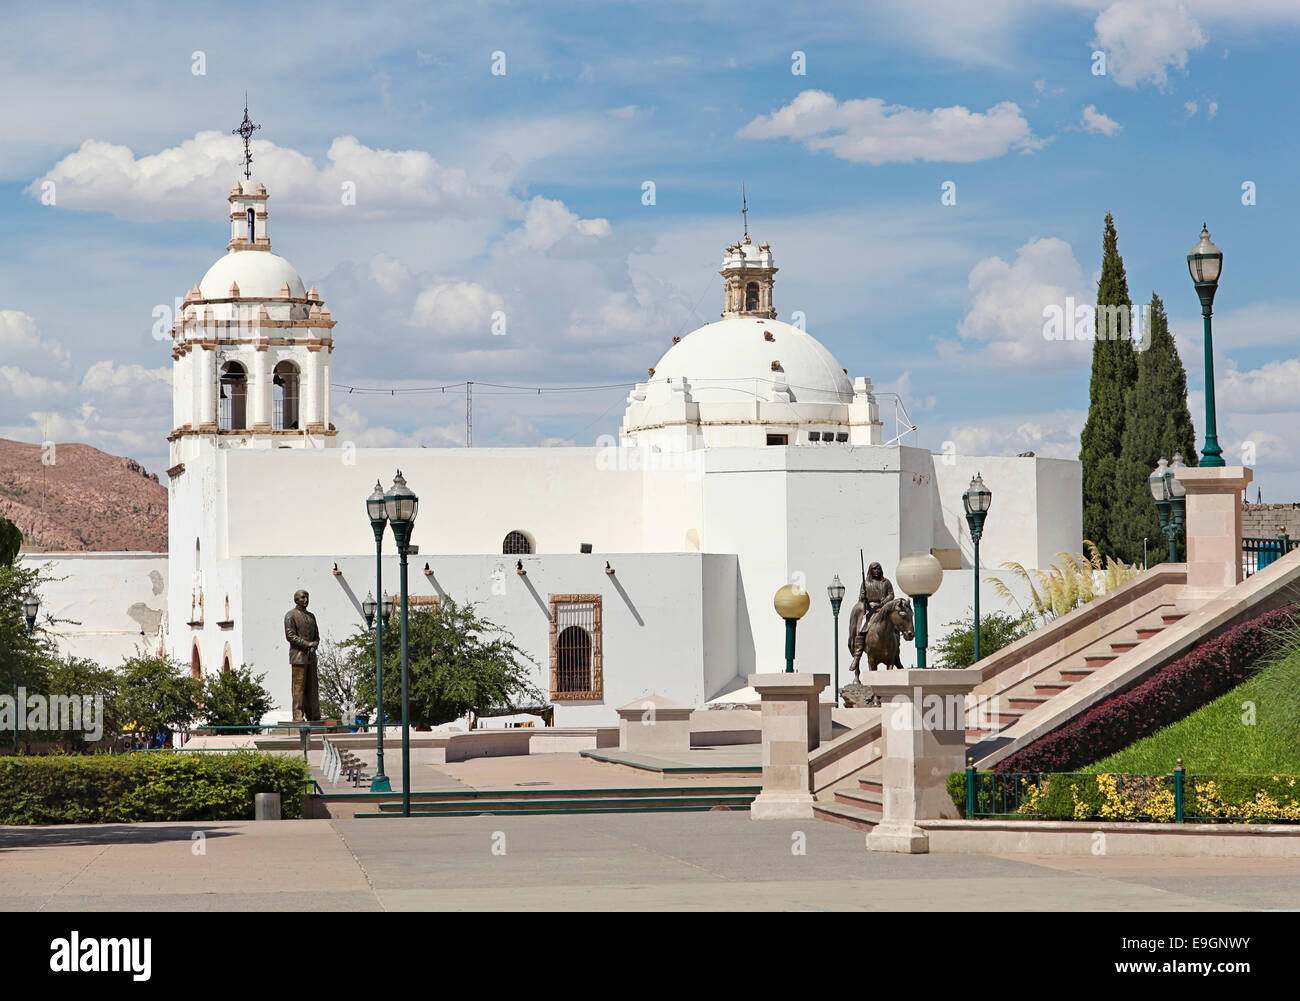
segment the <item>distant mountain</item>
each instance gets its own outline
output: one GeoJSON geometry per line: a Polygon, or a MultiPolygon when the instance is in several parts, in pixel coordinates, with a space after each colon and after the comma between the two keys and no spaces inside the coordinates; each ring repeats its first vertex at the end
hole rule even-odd
{"type": "Polygon", "coordinates": [[[168,489],[132,459],[110,455],[84,444],[55,444],[52,465],[42,464],[43,447],[0,438],[0,514],[17,524],[24,534],[23,550],[68,551],[167,551],[168,489]],[[42,490],[44,494],[44,513],[42,517],[42,490]]]}

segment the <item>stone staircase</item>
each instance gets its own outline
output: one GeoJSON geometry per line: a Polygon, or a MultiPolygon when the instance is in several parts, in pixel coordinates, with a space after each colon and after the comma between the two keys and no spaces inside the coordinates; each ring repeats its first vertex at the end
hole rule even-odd
{"type": "MultiPolygon", "coordinates": [[[[1101,635],[1054,658],[1041,656],[1024,671],[1014,671],[1009,663],[976,690],[982,701],[971,712],[966,732],[966,746],[972,750],[1017,722],[1026,713],[1056,699],[1068,700],[1070,688],[1185,617],[1170,601],[1147,608],[1135,607],[1130,618],[1109,623],[1101,635]]],[[[818,793],[813,814],[821,819],[868,831],[880,821],[884,804],[880,755],[876,752],[864,766],[818,793]]]]}
{"type": "MultiPolygon", "coordinates": [[[[446,817],[487,815],[694,812],[714,810],[747,810],[760,790],[760,786],[713,786],[691,785],[668,787],[655,785],[637,788],[610,789],[606,788],[559,789],[545,788],[488,790],[470,789],[412,794],[411,817],[446,817]]],[[[401,800],[386,800],[377,804],[377,812],[355,813],[357,818],[401,815],[401,800]]]]}

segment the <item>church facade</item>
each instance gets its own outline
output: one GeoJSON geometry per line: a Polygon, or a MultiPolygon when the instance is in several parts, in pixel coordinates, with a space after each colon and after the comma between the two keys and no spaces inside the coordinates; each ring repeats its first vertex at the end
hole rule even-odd
{"type": "MultiPolygon", "coordinates": [[[[984,569],[1012,560],[1034,569],[1081,545],[1080,465],[1065,459],[949,456],[885,441],[871,379],[850,376],[811,333],[777,318],[774,251],[745,237],[723,252],[723,315],[675,342],[629,393],[620,432],[574,448],[355,448],[332,422],[330,387],[335,346],[347,355],[346,324],[336,325],[321,295],[270,247],[266,188],[245,179],[229,195],[231,238],[226,252],[188,293],[172,332],[173,382],[168,555],[100,561],[118,576],[82,609],[69,589],[97,571],[94,559],[48,556],[69,581],[51,585],[54,607],[79,611],[86,626],[61,640],[68,652],[99,659],[136,638],[140,604],[159,610],[157,630],[139,629],[141,639],[204,674],[247,663],[266,676],[284,719],[290,707],[290,672],[282,619],[297,589],[305,589],[326,642],[365,628],[362,603],[375,586],[375,543],[363,504],[377,480],[386,487],[399,469],[420,498],[410,576],[411,605],[432,606],[450,596],[510,631],[535,663],[534,681],[554,706],[556,725],[614,725],[617,708],[652,692],[694,706],[743,686],[748,673],[784,669],[784,625],[771,606],[775,590],[791,582],[808,588],[813,606],[798,628],[798,667],[828,673],[835,659],[835,626],[825,588],[837,574],[848,589],[838,633],[843,681],[847,680],[847,619],[859,582],[859,548],[889,574],[906,553],[933,552],[945,567],[944,584],[930,600],[931,642],[972,605],[972,552],[960,495],[977,471],[996,493],[980,549],[984,569]]],[[[384,591],[397,593],[397,561],[390,533],[383,558],[384,591]]]]}

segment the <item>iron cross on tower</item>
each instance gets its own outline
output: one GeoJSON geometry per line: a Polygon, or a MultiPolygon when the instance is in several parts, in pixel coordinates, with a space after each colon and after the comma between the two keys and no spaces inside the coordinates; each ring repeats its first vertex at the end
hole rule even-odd
{"type": "Polygon", "coordinates": [[[745,239],[748,243],[747,212],[747,201],[745,191],[745,187],[742,181],[742,214],[744,221],[744,227],[743,225],[745,239]]]}
{"type": "Polygon", "coordinates": [[[259,130],[262,126],[252,123],[249,117],[246,95],[243,121],[237,129],[232,130],[232,134],[239,135],[243,140],[244,145],[245,175],[246,179],[251,179],[251,164],[253,160],[250,148],[250,140],[254,131],[259,130]]]}

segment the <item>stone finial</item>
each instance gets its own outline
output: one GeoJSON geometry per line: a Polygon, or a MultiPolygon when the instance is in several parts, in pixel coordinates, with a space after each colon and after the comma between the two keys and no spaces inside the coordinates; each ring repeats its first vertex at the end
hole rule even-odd
{"type": "Polygon", "coordinates": [[[325,323],[331,322],[332,318],[328,307],[322,304],[320,308],[320,319],[325,323]]]}
{"type": "Polygon", "coordinates": [[[288,282],[286,281],[282,283],[280,291],[280,297],[286,299],[290,298],[291,294],[291,290],[288,282]]]}
{"type": "Polygon", "coordinates": [[[240,291],[237,282],[232,281],[229,290],[229,296],[232,298],[236,298],[240,296],[240,291]]]}
{"type": "Polygon", "coordinates": [[[269,323],[270,319],[265,303],[259,305],[258,316],[258,322],[259,324],[269,323]]]}
{"type": "Polygon", "coordinates": [[[319,294],[316,286],[312,285],[310,289],[307,297],[310,299],[319,299],[319,294]]]}
{"type": "Polygon", "coordinates": [[[653,378],[655,374],[655,367],[648,367],[648,373],[649,377],[653,378]]]}
{"type": "Polygon", "coordinates": [[[780,371],[781,367],[779,360],[774,360],[771,364],[771,371],[780,371]]]}
{"type": "Polygon", "coordinates": [[[257,194],[262,195],[267,194],[267,189],[263,183],[259,183],[257,187],[257,194]]]}
{"type": "Polygon", "coordinates": [[[309,320],[319,320],[321,316],[321,308],[319,304],[313,304],[309,311],[309,320]]]}
{"type": "Polygon", "coordinates": [[[764,330],[764,337],[765,341],[774,342],[775,338],[771,331],[764,330]]]}

